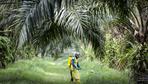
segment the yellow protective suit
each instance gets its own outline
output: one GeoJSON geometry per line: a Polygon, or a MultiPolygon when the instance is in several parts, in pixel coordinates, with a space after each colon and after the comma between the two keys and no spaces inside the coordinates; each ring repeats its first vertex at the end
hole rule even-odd
{"type": "Polygon", "coordinates": [[[76,84],[80,84],[80,75],[78,70],[75,69],[72,71],[72,75],[74,79],[74,81],[76,84]]]}
{"type": "Polygon", "coordinates": [[[68,65],[69,69],[72,73],[72,78],[73,78],[75,83],[78,84],[80,84],[80,75],[78,70],[73,67],[72,63],[72,59],[76,60],[74,62],[75,65],[77,65],[78,61],[79,60],[74,57],[71,56],[71,54],[68,58],[68,65]]]}

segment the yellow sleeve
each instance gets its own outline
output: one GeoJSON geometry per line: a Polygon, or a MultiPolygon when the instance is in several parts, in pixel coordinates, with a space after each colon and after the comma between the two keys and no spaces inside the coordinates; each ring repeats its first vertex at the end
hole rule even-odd
{"type": "Polygon", "coordinates": [[[69,56],[68,59],[68,66],[72,65],[71,64],[71,61],[72,57],[69,56]]]}

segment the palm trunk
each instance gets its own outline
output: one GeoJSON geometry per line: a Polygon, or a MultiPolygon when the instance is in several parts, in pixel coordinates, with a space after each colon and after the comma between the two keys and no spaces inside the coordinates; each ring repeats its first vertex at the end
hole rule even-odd
{"type": "Polygon", "coordinates": [[[148,61],[146,57],[146,53],[148,52],[147,46],[145,45],[143,45],[139,48],[138,48],[132,61],[132,63],[133,63],[131,68],[133,73],[132,74],[134,79],[136,83],[137,84],[148,84],[148,81],[144,80],[147,78],[144,78],[148,76],[148,70],[147,72],[148,66],[148,61]]]}
{"type": "Polygon", "coordinates": [[[148,24],[148,13],[145,8],[145,6],[146,4],[141,1],[139,1],[137,8],[138,8],[140,20],[139,23],[140,21],[141,26],[139,26],[139,30],[137,31],[135,30],[137,33],[134,35],[136,40],[137,40],[140,46],[137,50],[132,61],[132,66],[131,68],[133,73],[132,74],[134,79],[136,83],[137,84],[148,84],[148,81],[144,80],[146,79],[147,76],[148,78],[148,59],[146,58],[148,54],[146,53],[148,53],[148,49],[147,45],[148,41],[147,38],[148,40],[148,28],[147,30],[148,24]]]}
{"type": "Polygon", "coordinates": [[[2,48],[0,48],[0,68],[5,68],[6,66],[4,60],[5,59],[4,55],[3,51],[4,52],[2,48]]]}

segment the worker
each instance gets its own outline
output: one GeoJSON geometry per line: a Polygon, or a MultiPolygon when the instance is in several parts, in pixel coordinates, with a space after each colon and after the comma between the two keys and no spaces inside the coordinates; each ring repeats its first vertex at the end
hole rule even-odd
{"type": "Polygon", "coordinates": [[[73,56],[71,54],[68,58],[68,64],[70,72],[71,77],[71,81],[77,83],[75,84],[80,84],[80,79],[79,70],[81,69],[79,64],[78,59],[80,55],[78,52],[75,52],[73,56]]]}

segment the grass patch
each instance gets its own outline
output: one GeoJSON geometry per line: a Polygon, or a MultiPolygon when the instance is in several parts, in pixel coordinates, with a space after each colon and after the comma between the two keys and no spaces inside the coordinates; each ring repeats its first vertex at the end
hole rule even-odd
{"type": "MultiPolygon", "coordinates": [[[[13,64],[11,64],[6,68],[8,69],[0,69],[0,84],[70,84],[70,77],[69,72],[67,67],[67,63],[66,60],[68,59],[62,60],[58,60],[54,61],[50,59],[46,59],[34,58],[35,59],[27,60],[20,60],[13,64]]],[[[80,63],[82,70],[80,70],[81,80],[81,84],[128,84],[128,80],[129,78],[127,74],[127,72],[120,72],[116,70],[112,69],[109,68],[96,61],[90,62],[92,61],[88,61],[84,60],[80,63]]]]}

